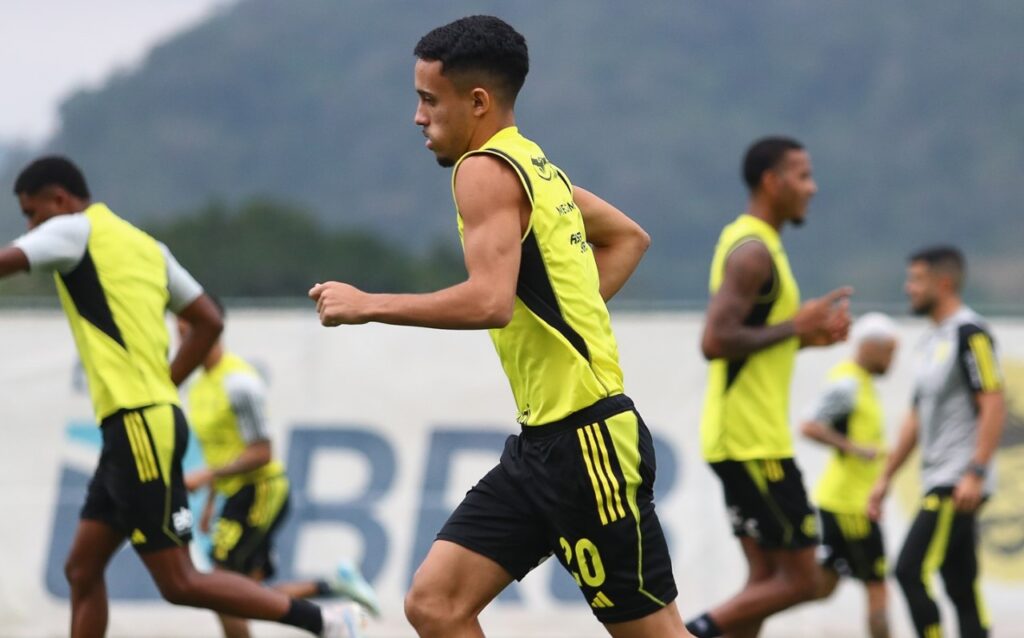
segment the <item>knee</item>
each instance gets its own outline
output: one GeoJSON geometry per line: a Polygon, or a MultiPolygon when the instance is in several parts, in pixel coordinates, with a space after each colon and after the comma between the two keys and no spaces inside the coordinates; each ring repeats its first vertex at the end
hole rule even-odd
{"type": "Polygon", "coordinates": [[[463,613],[459,612],[452,598],[444,595],[436,590],[425,586],[415,580],[405,598],[404,605],[405,615],[410,624],[422,635],[432,635],[436,633],[443,635],[444,631],[472,618],[472,614],[463,613]]]}
{"type": "Polygon", "coordinates": [[[69,558],[64,565],[64,575],[72,590],[80,590],[91,586],[102,579],[102,570],[83,561],[79,561],[69,558]]]}
{"type": "Polygon", "coordinates": [[[783,577],[780,587],[789,605],[793,605],[813,600],[819,597],[824,583],[823,578],[816,566],[812,569],[803,569],[792,571],[783,577]]]}
{"type": "Polygon", "coordinates": [[[894,575],[901,588],[905,591],[923,587],[923,580],[922,565],[902,560],[897,562],[894,572],[894,575]]]}
{"type": "Polygon", "coordinates": [[[942,571],[941,574],[946,592],[950,599],[956,603],[963,600],[975,598],[975,579],[969,576],[942,571]]]}
{"type": "Polygon", "coordinates": [[[190,574],[181,574],[160,579],[157,584],[162,597],[169,603],[176,605],[194,606],[195,600],[195,588],[190,574]]]}

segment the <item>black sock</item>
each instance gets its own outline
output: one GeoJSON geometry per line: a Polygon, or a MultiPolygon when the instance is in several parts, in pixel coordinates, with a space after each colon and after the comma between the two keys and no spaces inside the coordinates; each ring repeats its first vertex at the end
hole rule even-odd
{"type": "Polygon", "coordinates": [[[306,630],[317,636],[320,635],[323,629],[323,620],[320,607],[310,602],[303,599],[292,598],[290,606],[287,612],[278,622],[306,630]]]}
{"type": "Polygon", "coordinates": [[[325,580],[322,579],[315,581],[316,591],[316,596],[321,597],[335,596],[333,586],[325,580]]]}
{"type": "Polygon", "coordinates": [[[709,613],[705,613],[687,623],[686,624],[686,629],[697,638],[716,638],[722,635],[722,631],[717,625],[711,617],[709,613]]]}

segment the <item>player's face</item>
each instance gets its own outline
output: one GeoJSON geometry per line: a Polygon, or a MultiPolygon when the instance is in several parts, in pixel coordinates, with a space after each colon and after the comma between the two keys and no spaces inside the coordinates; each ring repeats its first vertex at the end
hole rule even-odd
{"type": "Polygon", "coordinates": [[[861,359],[866,362],[866,367],[870,373],[877,375],[882,375],[886,374],[890,367],[897,348],[897,344],[896,340],[883,339],[879,340],[868,340],[861,344],[861,359]]]}
{"type": "Polygon", "coordinates": [[[909,264],[904,288],[914,314],[921,316],[930,314],[937,302],[938,292],[938,285],[937,276],[925,262],[917,261],[909,264]]]}
{"type": "Polygon", "coordinates": [[[30,195],[23,193],[18,194],[19,204],[26,218],[28,229],[33,229],[54,216],[59,214],[76,211],[70,210],[63,189],[51,188],[45,188],[35,195],[30,195]]]}
{"type": "Polygon", "coordinates": [[[817,191],[817,187],[813,177],[812,168],[809,153],[801,149],[787,151],[779,165],[774,171],[776,182],[776,199],[778,207],[783,213],[785,219],[796,225],[801,225],[805,220],[807,209],[810,201],[817,191]]]}
{"type": "Polygon", "coordinates": [[[474,98],[470,91],[461,91],[451,79],[442,74],[442,62],[417,60],[414,73],[416,91],[419,97],[414,119],[415,124],[421,128],[426,139],[426,147],[434,153],[439,165],[446,167],[453,166],[462,155],[469,150],[469,143],[472,131],[474,98]]]}

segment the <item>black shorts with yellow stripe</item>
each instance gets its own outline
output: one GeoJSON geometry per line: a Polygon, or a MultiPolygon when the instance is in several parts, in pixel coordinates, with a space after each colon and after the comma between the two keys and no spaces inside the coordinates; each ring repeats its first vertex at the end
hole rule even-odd
{"type": "Polygon", "coordinates": [[[751,537],[764,549],[798,549],[818,544],[816,517],[807,497],[800,472],[792,458],[737,461],[729,460],[710,463],[711,467],[720,479],[734,534],[738,537],[751,537]]]}
{"type": "Polygon", "coordinates": [[[499,463],[472,488],[438,534],[438,539],[449,541],[494,560],[518,580],[553,553],[572,576],[598,619],[605,624],[638,619],[660,610],[677,596],[667,544],[655,511],[653,493],[656,465],[651,435],[628,397],[620,395],[602,400],[558,422],[546,425],[524,427],[520,435],[509,436],[499,463]]]}
{"type": "Polygon", "coordinates": [[[287,514],[289,503],[289,482],[284,474],[247,484],[226,498],[214,527],[210,556],[212,561],[219,567],[244,574],[271,578],[276,571],[273,559],[273,538],[287,514]]]}
{"type": "Polygon", "coordinates": [[[86,500],[81,511],[81,518],[100,521],[125,534],[138,552],[146,552],[178,546],[186,548],[191,538],[193,518],[188,505],[182,470],[182,460],[188,441],[188,425],[180,409],[174,405],[157,405],[133,410],[122,410],[102,420],[101,427],[103,444],[99,462],[88,488],[86,500]]]}
{"type": "Polygon", "coordinates": [[[818,512],[821,531],[821,545],[818,550],[820,565],[835,571],[842,576],[850,577],[866,582],[877,582],[885,579],[887,569],[882,532],[878,523],[869,519],[866,513],[838,513],[819,508],[818,512]]]}

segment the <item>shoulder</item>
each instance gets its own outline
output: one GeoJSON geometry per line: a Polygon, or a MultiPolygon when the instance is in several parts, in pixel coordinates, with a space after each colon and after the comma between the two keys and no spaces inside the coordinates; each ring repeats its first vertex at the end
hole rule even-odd
{"type": "Polygon", "coordinates": [[[498,206],[519,205],[530,198],[529,184],[508,161],[490,153],[477,153],[464,158],[458,165],[453,187],[456,201],[461,213],[476,210],[488,210],[498,206]]]}

